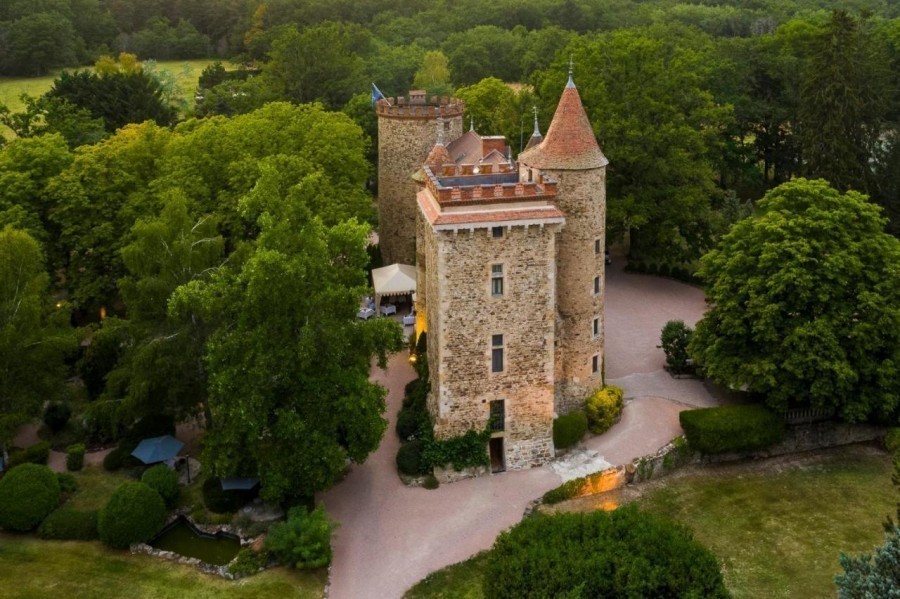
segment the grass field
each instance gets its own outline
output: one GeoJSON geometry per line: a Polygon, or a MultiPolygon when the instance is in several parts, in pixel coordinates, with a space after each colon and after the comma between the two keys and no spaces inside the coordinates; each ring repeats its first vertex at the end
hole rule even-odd
{"type": "MultiPolygon", "coordinates": [[[[710,548],[722,564],[726,585],[736,598],[813,598],[834,596],[833,576],[841,570],[837,560],[841,551],[848,553],[870,552],[874,546],[883,542],[881,524],[887,515],[896,513],[897,493],[890,481],[892,466],[888,456],[867,448],[853,447],[825,454],[809,455],[787,462],[752,463],[708,469],[651,484],[644,495],[636,500],[643,508],[675,519],[693,529],[696,538],[710,548]]],[[[480,586],[485,558],[479,556],[431,574],[407,592],[407,598],[476,599],[482,597],[480,586]]],[[[601,502],[599,498],[585,498],[568,503],[571,509],[590,509],[601,502]]]]}
{"type": "Polygon", "coordinates": [[[46,541],[27,536],[0,535],[0,594],[6,599],[43,599],[49,597],[72,599],[117,599],[125,597],[132,599],[205,599],[249,599],[253,598],[308,599],[322,597],[328,571],[300,572],[279,567],[239,581],[230,581],[200,572],[192,568],[144,555],[132,555],[126,552],[107,549],[100,542],[46,541]]]}

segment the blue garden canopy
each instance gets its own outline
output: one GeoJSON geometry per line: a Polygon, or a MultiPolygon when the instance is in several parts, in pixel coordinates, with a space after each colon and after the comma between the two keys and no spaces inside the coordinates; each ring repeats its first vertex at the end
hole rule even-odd
{"type": "Polygon", "coordinates": [[[165,461],[174,458],[185,444],[170,435],[160,436],[161,437],[150,438],[142,440],[132,453],[132,455],[146,464],[151,464],[165,461]]]}
{"type": "Polygon", "coordinates": [[[249,490],[255,487],[259,482],[259,480],[254,478],[230,477],[226,477],[221,480],[222,489],[226,491],[235,490],[249,490]]]}

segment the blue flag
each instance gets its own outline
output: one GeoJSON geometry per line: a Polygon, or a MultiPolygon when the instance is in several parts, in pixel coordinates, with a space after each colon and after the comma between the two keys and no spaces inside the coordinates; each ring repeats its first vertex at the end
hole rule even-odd
{"type": "Polygon", "coordinates": [[[374,107],[377,101],[385,98],[385,97],[376,86],[373,82],[372,84],[372,104],[374,107]]]}

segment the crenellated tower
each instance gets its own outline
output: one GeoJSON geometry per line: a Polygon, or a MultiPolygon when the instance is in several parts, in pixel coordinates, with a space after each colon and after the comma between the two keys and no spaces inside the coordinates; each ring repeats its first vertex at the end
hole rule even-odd
{"type": "Polygon", "coordinates": [[[427,99],[425,91],[412,90],[407,97],[387,98],[379,100],[376,105],[379,137],[378,148],[378,202],[380,247],[385,264],[398,263],[415,264],[416,188],[412,175],[419,170],[437,140],[437,120],[443,119],[443,138],[448,144],[463,134],[463,103],[459,99],[433,96],[427,99]]]}
{"type": "Polygon", "coordinates": [[[530,181],[550,178],[557,182],[556,202],[567,222],[558,235],[556,246],[556,314],[557,320],[555,366],[556,412],[563,414],[578,406],[585,397],[602,384],[604,333],[603,311],[604,307],[605,269],[606,166],[608,161],[598,146],[592,127],[584,109],[570,71],[569,78],[545,137],[519,155],[520,179],[530,181]]]}

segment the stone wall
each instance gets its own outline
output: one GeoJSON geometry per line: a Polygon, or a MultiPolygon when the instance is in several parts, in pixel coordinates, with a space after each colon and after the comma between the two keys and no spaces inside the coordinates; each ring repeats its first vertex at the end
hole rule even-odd
{"type": "MultiPolygon", "coordinates": [[[[437,140],[437,113],[428,118],[405,118],[378,116],[378,183],[379,243],[385,264],[399,263],[414,264],[415,256],[416,187],[411,177],[419,169],[437,140]]],[[[462,135],[462,115],[444,119],[446,144],[462,135]]]]}
{"type": "Polygon", "coordinates": [[[489,408],[491,400],[505,400],[504,452],[506,468],[512,470],[539,465],[553,458],[552,427],[554,406],[555,280],[555,245],[557,226],[505,227],[503,238],[493,238],[490,229],[435,233],[427,224],[423,236],[426,277],[426,305],[432,390],[429,406],[435,425],[435,437],[442,439],[462,434],[471,429],[483,430],[489,419],[489,408]],[[504,335],[504,372],[491,373],[491,341],[494,334],[504,335]],[[503,264],[505,292],[499,298],[491,295],[491,264],[503,264]]]}
{"type": "Polygon", "coordinates": [[[562,170],[549,170],[542,173],[558,181],[557,204],[566,216],[566,224],[557,238],[557,300],[556,409],[559,414],[564,414],[579,406],[587,396],[602,385],[604,333],[605,262],[604,258],[606,206],[605,185],[605,167],[586,171],[562,170]],[[593,335],[593,318],[599,318],[599,335],[593,335]],[[598,356],[597,373],[592,372],[592,357],[598,356]],[[599,293],[594,293],[594,278],[600,276],[599,293]],[[600,243],[599,252],[594,251],[597,239],[600,243]]]}

